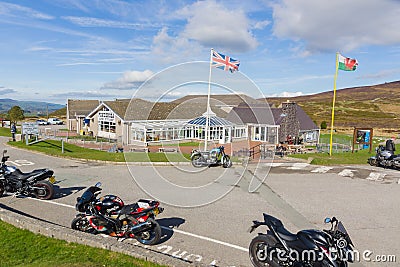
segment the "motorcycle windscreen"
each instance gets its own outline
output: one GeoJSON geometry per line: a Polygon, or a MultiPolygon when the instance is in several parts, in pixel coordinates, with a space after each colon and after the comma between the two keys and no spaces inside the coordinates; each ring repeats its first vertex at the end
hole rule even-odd
{"type": "Polygon", "coordinates": [[[354,244],[353,244],[351,239],[347,231],[342,223],[343,222],[339,222],[337,227],[338,231],[339,231],[346,235],[350,244],[354,246],[354,244]]]}
{"type": "Polygon", "coordinates": [[[95,197],[94,193],[101,190],[100,188],[91,186],[93,187],[88,188],[82,195],[79,201],[81,205],[82,204],[85,204],[89,202],[93,199],[95,198],[95,197]]]}

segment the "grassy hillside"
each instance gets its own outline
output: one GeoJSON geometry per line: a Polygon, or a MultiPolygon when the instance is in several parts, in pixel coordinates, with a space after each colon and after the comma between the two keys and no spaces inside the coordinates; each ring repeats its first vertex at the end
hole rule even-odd
{"type": "MultiPolygon", "coordinates": [[[[335,127],[362,127],[385,128],[400,128],[400,81],[370,86],[349,88],[337,90],[335,109],[335,127]]],[[[267,101],[277,106],[281,103],[287,100],[293,101],[299,104],[310,117],[319,125],[322,121],[326,121],[330,126],[332,107],[333,91],[310,95],[285,98],[267,98],[267,101]]]]}
{"type": "Polygon", "coordinates": [[[67,108],[65,107],[62,108],[53,112],[49,114],[49,117],[56,117],[60,118],[61,117],[63,118],[67,116],[67,108]]]}
{"type": "Polygon", "coordinates": [[[2,113],[6,113],[14,106],[19,106],[25,111],[25,115],[30,114],[36,115],[39,114],[45,114],[48,112],[52,112],[59,109],[64,107],[64,105],[57,104],[37,101],[21,101],[10,99],[0,99],[0,112],[2,113]]]}

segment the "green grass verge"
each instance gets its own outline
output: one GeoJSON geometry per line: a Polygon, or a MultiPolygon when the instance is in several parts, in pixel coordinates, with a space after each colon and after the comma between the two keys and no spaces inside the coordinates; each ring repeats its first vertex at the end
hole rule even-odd
{"type": "Polygon", "coordinates": [[[334,153],[330,157],[329,153],[318,153],[296,154],[290,155],[290,157],[295,158],[304,159],[309,160],[307,159],[312,158],[311,164],[320,165],[334,165],[357,164],[368,164],[367,161],[369,157],[375,155],[375,150],[372,150],[370,154],[368,149],[363,149],[365,150],[360,150],[352,152],[334,153]]]}
{"type": "Polygon", "coordinates": [[[141,267],[153,267],[162,266],[156,264],[137,259],[130,256],[119,253],[78,244],[50,238],[24,230],[15,227],[0,220],[0,266],[13,266],[36,267],[50,267],[54,266],[61,267],[89,267],[123,266],[130,267],[134,266],[141,267]]]}
{"type": "MultiPolygon", "coordinates": [[[[0,127],[0,136],[12,137],[11,136],[11,131],[9,127],[0,127]]],[[[20,133],[20,131],[21,130],[17,129],[17,133],[20,133]]]]}
{"type": "Polygon", "coordinates": [[[127,161],[132,162],[181,162],[186,161],[190,158],[190,154],[170,153],[159,153],[153,152],[149,153],[139,152],[113,153],[80,147],[73,144],[64,143],[64,153],[62,153],[62,145],[61,141],[51,140],[46,140],[28,146],[23,142],[8,142],[9,145],[25,149],[41,152],[49,155],[63,157],[67,157],[83,159],[119,162],[125,162],[125,156],[127,161]]]}

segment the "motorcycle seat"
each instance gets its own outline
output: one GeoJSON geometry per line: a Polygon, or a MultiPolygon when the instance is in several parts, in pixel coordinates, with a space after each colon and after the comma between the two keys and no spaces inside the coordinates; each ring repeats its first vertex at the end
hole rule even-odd
{"type": "Polygon", "coordinates": [[[278,219],[272,216],[265,213],[264,214],[264,219],[268,226],[271,228],[275,229],[276,232],[279,237],[286,241],[294,241],[298,239],[297,235],[290,232],[286,229],[285,228],[282,222],[278,219]]]}
{"type": "Polygon", "coordinates": [[[282,226],[277,228],[276,231],[279,237],[286,241],[295,241],[299,238],[298,237],[297,235],[290,232],[282,226]]]}
{"type": "Polygon", "coordinates": [[[51,171],[47,169],[37,169],[32,171],[28,173],[24,173],[22,172],[18,169],[15,170],[15,171],[10,174],[10,178],[15,178],[21,180],[26,180],[31,177],[34,176],[38,176],[44,174],[48,172],[50,172],[52,173],[47,176],[49,177],[53,174],[52,171],[51,171]]]}
{"type": "Polygon", "coordinates": [[[138,208],[139,207],[137,203],[133,203],[135,204],[131,204],[123,206],[121,210],[118,212],[120,215],[124,215],[129,214],[136,211],[138,208]]]}

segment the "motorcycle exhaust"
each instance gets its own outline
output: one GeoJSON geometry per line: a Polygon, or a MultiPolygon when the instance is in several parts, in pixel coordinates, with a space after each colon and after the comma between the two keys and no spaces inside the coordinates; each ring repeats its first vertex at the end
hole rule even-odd
{"type": "Polygon", "coordinates": [[[131,227],[130,226],[129,232],[133,234],[137,234],[136,233],[145,231],[151,228],[152,224],[152,223],[147,221],[147,222],[142,223],[135,225],[131,227]]]}

